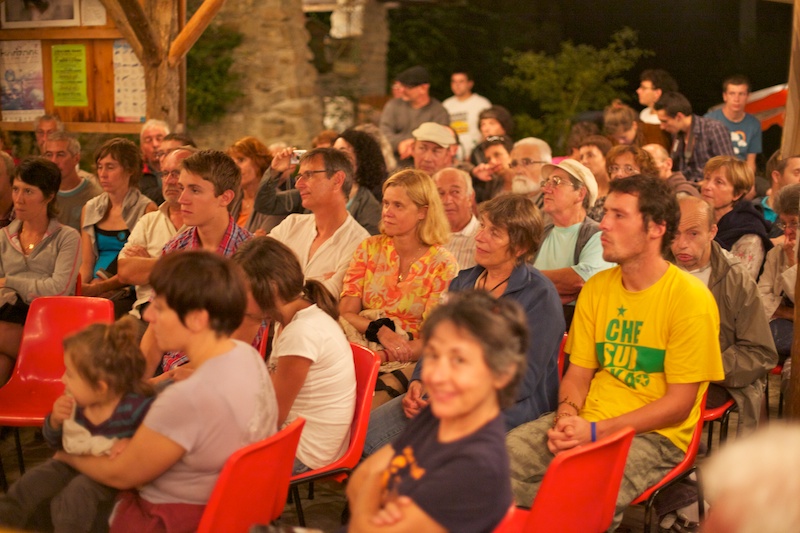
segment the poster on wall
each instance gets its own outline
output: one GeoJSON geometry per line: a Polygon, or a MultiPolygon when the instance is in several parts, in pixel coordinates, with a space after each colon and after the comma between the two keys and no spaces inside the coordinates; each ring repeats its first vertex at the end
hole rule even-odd
{"type": "Polygon", "coordinates": [[[146,113],[146,97],[144,69],[129,44],[124,40],[114,40],[113,60],[115,87],[115,121],[120,122],[144,122],[146,113]]]}
{"type": "Polygon", "coordinates": [[[44,113],[44,94],[41,41],[35,40],[23,41],[0,41],[0,71],[3,76],[0,80],[2,120],[18,122],[30,121],[44,113]]]}
{"type": "Polygon", "coordinates": [[[52,85],[54,102],[54,106],[69,106],[84,107],[88,106],[87,85],[88,87],[86,57],[86,46],[81,44],[52,45],[52,85]]]}
{"type": "Polygon", "coordinates": [[[80,22],[80,0],[6,0],[1,3],[0,18],[3,28],[29,28],[79,26],[80,22]]]}

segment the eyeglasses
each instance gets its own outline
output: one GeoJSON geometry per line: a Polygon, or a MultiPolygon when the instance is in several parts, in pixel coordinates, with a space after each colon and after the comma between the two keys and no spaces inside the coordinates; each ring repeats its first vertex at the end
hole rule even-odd
{"type": "Polygon", "coordinates": [[[777,221],[772,224],[776,228],[782,231],[789,229],[796,231],[800,225],[800,222],[796,221],[790,222],[792,223],[787,224],[780,220],[777,221]]]}
{"type": "Polygon", "coordinates": [[[300,181],[301,179],[306,180],[311,180],[314,174],[321,173],[327,173],[327,171],[323,169],[324,170],[310,170],[300,173],[296,174],[296,181],[300,181]]]}
{"type": "Polygon", "coordinates": [[[550,178],[546,179],[540,181],[540,187],[543,189],[551,186],[555,188],[563,184],[567,184],[575,187],[571,179],[557,176],[551,176],[550,178]]]}
{"type": "Polygon", "coordinates": [[[537,164],[547,164],[547,162],[534,160],[527,158],[523,158],[519,160],[519,161],[515,159],[510,162],[509,166],[513,169],[519,166],[528,167],[537,164]]]}
{"type": "Polygon", "coordinates": [[[640,171],[639,169],[631,165],[617,166],[619,165],[612,165],[607,168],[608,174],[614,174],[622,172],[626,175],[631,175],[639,173],[640,171]]]}

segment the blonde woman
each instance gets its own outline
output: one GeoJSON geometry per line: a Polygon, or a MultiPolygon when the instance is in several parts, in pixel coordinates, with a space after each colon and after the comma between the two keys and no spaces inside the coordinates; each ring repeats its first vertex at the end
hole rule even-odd
{"type": "Polygon", "coordinates": [[[379,354],[383,362],[392,361],[407,362],[419,359],[422,348],[419,333],[422,322],[439,302],[441,295],[458,272],[457,261],[443,246],[449,237],[449,226],[434,182],[428,174],[420,170],[408,169],[394,174],[384,184],[380,234],[364,240],[356,251],[345,277],[339,308],[342,318],[370,341],[380,344],[379,354]],[[381,310],[384,318],[372,319],[364,316],[366,310],[381,310]]]}

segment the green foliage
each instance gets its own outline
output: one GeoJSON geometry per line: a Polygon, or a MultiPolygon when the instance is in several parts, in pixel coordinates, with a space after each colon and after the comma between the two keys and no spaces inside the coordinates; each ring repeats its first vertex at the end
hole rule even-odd
{"type": "Polygon", "coordinates": [[[563,151],[565,139],[569,132],[572,118],[584,111],[603,109],[615,98],[629,99],[622,89],[628,84],[622,75],[634,67],[639,59],[654,53],[637,47],[637,33],[629,28],[624,28],[612,35],[609,45],[601,49],[582,44],[576,45],[569,41],[563,42],[560,51],[554,55],[529,51],[508,51],[505,60],[513,69],[513,74],[503,78],[502,83],[506,88],[529,101],[528,109],[538,109],[542,115],[541,119],[532,118],[529,114],[516,115],[518,137],[538,134],[552,145],[556,153],[563,151]]]}
{"type": "Polygon", "coordinates": [[[233,50],[241,44],[243,36],[240,32],[227,26],[211,23],[187,55],[187,117],[190,127],[212,122],[225,114],[229,106],[244,94],[239,87],[240,75],[230,71],[233,64],[233,50]]]}

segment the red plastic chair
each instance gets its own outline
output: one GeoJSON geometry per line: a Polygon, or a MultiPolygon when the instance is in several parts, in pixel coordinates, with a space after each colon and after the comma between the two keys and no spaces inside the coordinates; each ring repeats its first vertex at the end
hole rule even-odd
{"type": "Polygon", "coordinates": [[[338,482],[344,482],[359,462],[361,458],[365,441],[374,391],[380,365],[380,357],[370,350],[362,346],[351,343],[354,361],[356,382],[356,402],[348,449],[340,459],[324,467],[293,476],[291,480],[292,497],[295,502],[300,527],[305,527],[305,523],[299,491],[299,484],[330,477],[338,482]]]}
{"type": "Polygon", "coordinates": [[[712,448],[714,422],[720,422],[719,439],[720,446],[727,441],[730,414],[737,409],[734,399],[730,399],[719,407],[710,409],[706,408],[704,412],[703,420],[708,424],[707,449],[706,455],[710,455],[712,448]]]}
{"type": "Polygon", "coordinates": [[[652,530],[652,511],[654,500],[662,490],[686,478],[693,473],[696,473],[697,479],[698,509],[700,522],[704,521],[704,501],[699,471],[695,465],[695,461],[702,437],[707,397],[707,391],[703,395],[700,405],[701,412],[686,453],[683,460],[677,465],[660,481],[648,489],[633,501],[630,505],[645,504],[645,512],[644,531],[652,530]]]}
{"type": "Polygon", "coordinates": [[[565,369],[564,370],[566,360],[565,347],[567,340],[568,334],[564,333],[563,337],[560,344],[558,358],[558,378],[560,383],[563,377],[565,369]]]}
{"type": "MultiPolygon", "coordinates": [[[[7,384],[0,389],[0,426],[22,427],[41,426],[46,416],[52,410],[53,402],[65,391],[61,379],[65,369],[62,342],[65,337],[93,323],[101,322],[110,323],[114,321],[113,303],[109,300],[101,298],[66,296],[38,297],[32,301],[23,331],[22,341],[14,370],[7,384]]],[[[24,464],[18,428],[15,434],[20,473],[24,473],[24,464]]]]}
{"type": "Polygon", "coordinates": [[[197,533],[247,533],[254,524],[268,524],[279,517],[285,507],[295,453],[305,421],[303,418],[297,418],[285,428],[264,440],[250,445],[234,453],[227,461],[220,474],[197,529],[197,533]]]}
{"type": "Polygon", "coordinates": [[[577,447],[556,456],[548,467],[530,511],[518,508],[511,509],[501,524],[495,529],[495,533],[557,531],[561,533],[599,533],[608,529],[613,520],[619,490],[629,449],[634,435],[634,429],[629,426],[597,442],[577,447]]]}

